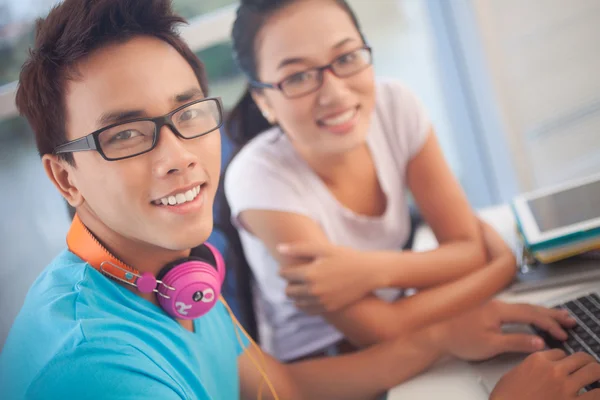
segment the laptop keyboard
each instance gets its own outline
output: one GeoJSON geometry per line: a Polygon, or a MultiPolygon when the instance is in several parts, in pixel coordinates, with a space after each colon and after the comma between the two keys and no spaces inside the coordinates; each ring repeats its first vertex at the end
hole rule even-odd
{"type": "MultiPolygon", "coordinates": [[[[572,329],[566,330],[569,336],[567,340],[563,342],[556,340],[547,333],[535,327],[533,327],[537,334],[544,339],[548,347],[563,349],[566,353],[571,354],[578,352],[585,352],[590,354],[600,362],[600,298],[597,293],[592,293],[556,306],[557,309],[567,309],[570,313],[577,321],[578,325],[572,329]]],[[[585,388],[588,390],[595,388],[599,388],[600,384],[597,382],[585,388]]]]}

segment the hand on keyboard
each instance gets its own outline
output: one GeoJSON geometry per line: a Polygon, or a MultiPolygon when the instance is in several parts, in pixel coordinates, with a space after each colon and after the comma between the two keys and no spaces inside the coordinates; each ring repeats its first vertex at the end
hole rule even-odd
{"type": "Polygon", "coordinates": [[[526,304],[510,304],[499,301],[493,300],[469,312],[440,324],[437,332],[439,345],[452,355],[465,360],[484,360],[506,352],[517,352],[530,353],[544,349],[543,340],[533,334],[521,333],[505,333],[502,328],[504,324],[518,323],[523,324],[532,324],[549,333],[555,338],[561,340],[567,339],[566,329],[575,325],[575,321],[570,318],[567,312],[526,304]]]}
{"type": "MultiPolygon", "coordinates": [[[[598,361],[600,361],[600,297],[595,292],[558,305],[555,309],[566,311],[576,320],[577,325],[567,330],[568,337],[563,341],[559,341],[540,330],[535,327],[532,328],[543,338],[549,348],[557,348],[563,350],[568,354],[573,354],[577,352],[584,352],[590,354],[598,361]]],[[[600,386],[596,382],[587,387],[588,390],[600,386]]]]}
{"type": "Polygon", "coordinates": [[[591,354],[600,360],[600,297],[594,293],[583,296],[555,307],[557,309],[568,311],[571,316],[577,321],[577,326],[567,331],[568,337],[566,341],[562,342],[554,339],[543,332],[538,330],[534,326],[534,329],[545,341],[549,348],[560,348],[564,350],[568,353],[583,351],[591,354]]]}
{"type": "Polygon", "coordinates": [[[596,389],[583,394],[579,395],[581,389],[600,379],[600,366],[591,355],[584,353],[577,353],[568,356],[564,351],[556,349],[536,353],[528,357],[518,366],[509,372],[499,381],[491,395],[489,400],[569,400],[573,399],[582,400],[600,400],[600,390],[596,389]]]}

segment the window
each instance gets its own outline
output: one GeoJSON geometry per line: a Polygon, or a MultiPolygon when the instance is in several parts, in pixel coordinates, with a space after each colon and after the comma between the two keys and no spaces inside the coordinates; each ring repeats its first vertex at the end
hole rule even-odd
{"type": "Polygon", "coordinates": [[[0,302],[3,308],[0,317],[0,347],[2,347],[8,331],[22,303],[28,288],[40,272],[65,245],[65,236],[69,226],[66,203],[46,176],[35,148],[33,135],[26,121],[18,116],[0,120],[0,253],[3,259],[0,268],[0,280],[12,283],[4,287],[0,294],[0,302]]]}
{"type": "Polygon", "coordinates": [[[235,62],[232,55],[232,44],[230,40],[226,42],[217,44],[195,53],[205,65],[209,82],[210,94],[216,96],[222,97],[223,103],[226,110],[231,109],[240,97],[245,87],[246,79],[235,62]]]}
{"type": "MultiPolygon", "coordinates": [[[[46,14],[52,6],[59,2],[58,0],[40,0],[24,2],[19,0],[10,0],[0,3],[0,86],[17,80],[20,68],[27,56],[28,50],[34,41],[34,23],[35,19],[46,14]]],[[[173,9],[188,20],[204,14],[215,11],[223,7],[237,3],[237,0],[173,0],[173,9]]]]}
{"type": "Polygon", "coordinates": [[[0,4],[0,86],[13,81],[17,79],[21,67],[27,56],[29,47],[32,45],[34,37],[34,22],[36,18],[47,13],[50,8],[58,1],[56,0],[39,0],[35,2],[24,2],[16,0],[10,0],[0,4]]]}
{"type": "Polygon", "coordinates": [[[217,10],[221,8],[239,2],[236,0],[173,0],[173,9],[179,14],[188,19],[217,10]]]}
{"type": "MultiPolygon", "coordinates": [[[[29,273],[28,264],[38,266],[49,262],[56,252],[64,246],[64,237],[68,224],[66,219],[67,211],[66,203],[46,176],[35,147],[34,136],[26,120],[20,116],[0,120],[0,179],[1,187],[0,236],[0,254],[8,258],[2,267],[1,272],[29,273]],[[46,254],[47,248],[53,251],[46,254]],[[28,253],[26,259],[21,256],[28,253]]],[[[36,274],[40,271],[32,268],[32,273],[36,274]]]]}
{"type": "Polygon", "coordinates": [[[358,0],[348,0],[351,6],[358,16],[367,40],[373,48],[374,65],[376,76],[399,79],[411,89],[423,104],[435,127],[444,152],[454,172],[460,176],[463,171],[457,155],[440,84],[435,56],[434,39],[427,12],[427,5],[425,1],[385,1],[369,3],[358,0]]]}

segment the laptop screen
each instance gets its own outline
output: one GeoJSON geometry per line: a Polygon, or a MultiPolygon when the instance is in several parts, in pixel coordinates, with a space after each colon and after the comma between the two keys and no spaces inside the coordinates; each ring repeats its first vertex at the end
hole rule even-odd
{"type": "Polygon", "coordinates": [[[600,217],[600,181],[595,181],[573,188],[527,201],[529,206],[540,231],[545,232],[583,222],[600,217]]]}

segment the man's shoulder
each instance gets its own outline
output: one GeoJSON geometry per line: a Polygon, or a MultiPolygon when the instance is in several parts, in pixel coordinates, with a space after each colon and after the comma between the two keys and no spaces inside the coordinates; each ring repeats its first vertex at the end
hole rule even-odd
{"type": "Polygon", "coordinates": [[[64,250],[45,268],[35,280],[29,289],[22,307],[13,326],[16,330],[22,325],[27,325],[34,321],[40,324],[47,323],[53,324],[57,322],[57,315],[63,315],[59,320],[70,319],[74,319],[75,303],[79,290],[78,286],[85,278],[86,273],[85,262],[68,250],[64,250]]]}
{"type": "Polygon", "coordinates": [[[77,256],[66,249],[58,255],[40,274],[29,289],[24,302],[10,330],[0,358],[0,365],[9,366],[24,379],[29,378],[56,356],[71,351],[86,341],[86,333],[95,331],[86,327],[95,325],[91,322],[106,320],[107,313],[104,308],[102,290],[95,290],[103,284],[104,278],[77,256]]]}
{"type": "Polygon", "coordinates": [[[56,256],[34,281],[27,294],[19,316],[27,319],[31,317],[41,323],[49,323],[54,324],[58,315],[62,317],[58,320],[71,319],[76,319],[76,304],[86,281],[94,280],[94,277],[89,275],[90,269],[82,259],[67,249],[56,256]],[[44,315],[53,316],[49,319],[39,317],[44,315]]]}
{"type": "Polygon", "coordinates": [[[95,341],[93,342],[85,341],[71,350],[60,353],[47,363],[31,381],[26,390],[26,398],[31,399],[62,398],[89,398],[94,399],[117,398],[125,398],[129,399],[146,398],[180,399],[184,397],[181,389],[165,371],[149,359],[145,353],[132,346],[122,343],[116,343],[95,341]]]}
{"type": "Polygon", "coordinates": [[[6,387],[9,392],[17,398],[23,398],[25,389],[31,380],[48,361],[67,348],[76,347],[83,339],[82,332],[75,319],[76,286],[82,277],[84,262],[72,253],[64,250],[38,276],[28,291],[24,303],[11,328],[0,356],[0,386],[6,387]]]}
{"type": "Polygon", "coordinates": [[[49,287],[58,285],[63,288],[68,284],[73,284],[81,279],[86,262],[67,249],[64,249],[43,269],[30,288],[28,295],[39,292],[44,293],[49,287]]]}

